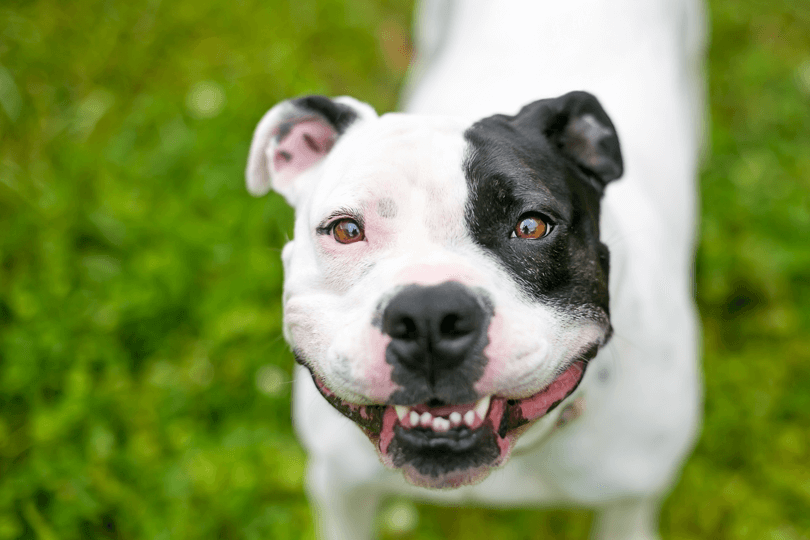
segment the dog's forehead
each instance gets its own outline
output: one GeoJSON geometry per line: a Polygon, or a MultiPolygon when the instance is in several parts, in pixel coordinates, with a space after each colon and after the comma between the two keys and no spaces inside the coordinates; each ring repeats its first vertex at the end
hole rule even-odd
{"type": "Polygon", "coordinates": [[[462,135],[470,123],[457,119],[391,113],[358,126],[348,132],[332,152],[312,203],[315,212],[341,206],[357,208],[380,198],[403,201],[417,192],[437,201],[447,197],[456,199],[466,193],[463,164],[467,143],[462,135]]]}

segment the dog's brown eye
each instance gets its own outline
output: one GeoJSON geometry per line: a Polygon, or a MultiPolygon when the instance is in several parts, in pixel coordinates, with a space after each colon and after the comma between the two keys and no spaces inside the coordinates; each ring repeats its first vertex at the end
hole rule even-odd
{"type": "Polygon", "coordinates": [[[364,234],[363,230],[357,222],[352,219],[345,218],[336,222],[333,227],[333,235],[336,241],[343,244],[348,244],[364,240],[364,234]]]}
{"type": "Polygon", "coordinates": [[[550,230],[550,228],[544,220],[539,215],[533,214],[528,214],[521,217],[517,224],[513,233],[513,237],[517,237],[525,239],[536,239],[541,238],[547,234],[550,230]]]}

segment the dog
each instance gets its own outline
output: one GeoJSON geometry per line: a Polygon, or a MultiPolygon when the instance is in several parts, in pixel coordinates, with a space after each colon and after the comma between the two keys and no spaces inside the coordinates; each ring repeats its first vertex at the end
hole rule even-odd
{"type": "Polygon", "coordinates": [[[501,507],[566,505],[596,508],[595,538],[657,539],[657,511],[692,446],[700,423],[699,333],[692,295],[692,263],[695,223],[695,174],[702,137],[702,7],[693,0],[574,0],[564,3],[469,0],[423,2],[419,10],[416,59],[406,91],[405,112],[379,115],[368,105],[350,97],[305,96],[279,103],[263,116],[253,135],[246,174],[248,191],[257,196],[274,189],[296,209],[294,239],[284,246],[284,333],[298,363],[294,391],[294,423],[309,456],[308,489],[322,538],[370,539],[378,503],[387,495],[404,494],[446,505],[471,504],[501,507]]]}

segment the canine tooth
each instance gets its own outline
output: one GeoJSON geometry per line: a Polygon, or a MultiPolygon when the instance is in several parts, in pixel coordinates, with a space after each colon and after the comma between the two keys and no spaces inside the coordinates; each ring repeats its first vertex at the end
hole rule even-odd
{"type": "Polygon", "coordinates": [[[473,410],[470,410],[465,413],[463,418],[465,423],[466,424],[471,427],[474,423],[475,422],[476,414],[473,410]]]}
{"type": "Polygon", "coordinates": [[[452,425],[455,426],[460,425],[462,421],[462,415],[458,412],[452,412],[449,416],[449,420],[452,425]]]}
{"type": "Polygon", "coordinates": [[[410,414],[409,418],[411,427],[414,427],[420,424],[420,414],[415,411],[411,411],[410,414]]]}
{"type": "Polygon", "coordinates": [[[475,406],[474,410],[478,417],[482,420],[485,418],[489,408],[491,396],[486,396],[478,401],[475,406]]]}
{"type": "Polygon", "coordinates": [[[428,412],[423,412],[420,418],[420,423],[426,427],[430,426],[432,422],[432,415],[428,412]]]}
{"type": "Polygon", "coordinates": [[[432,427],[434,431],[442,432],[448,430],[450,426],[450,422],[447,419],[440,417],[433,418],[432,427]]]}
{"type": "Polygon", "coordinates": [[[408,413],[410,409],[406,406],[395,405],[395,410],[398,417],[400,421],[402,421],[408,413]]]}

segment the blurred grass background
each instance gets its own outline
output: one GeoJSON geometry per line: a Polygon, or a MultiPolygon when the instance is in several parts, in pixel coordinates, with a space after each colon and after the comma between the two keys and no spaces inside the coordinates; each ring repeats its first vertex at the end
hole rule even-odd
{"type": "MultiPolygon", "coordinates": [[[[70,2],[5,0],[0,7],[0,539],[198,539],[312,539],[311,513],[302,491],[305,457],[291,431],[289,407],[292,358],[280,337],[280,246],[291,233],[292,213],[278,196],[257,200],[245,194],[242,175],[253,126],[275,102],[302,93],[351,94],[384,111],[393,110],[409,56],[410,0],[191,1],[129,3],[93,0],[70,2]]],[[[712,40],[709,56],[712,149],[701,177],[703,208],[696,280],[705,333],[706,416],[703,435],[662,515],[662,533],[669,539],[808,540],[810,531],[810,4],[807,0],[710,0],[712,40]]],[[[380,518],[384,539],[585,538],[591,513],[442,509],[393,500],[380,518]]]]}

